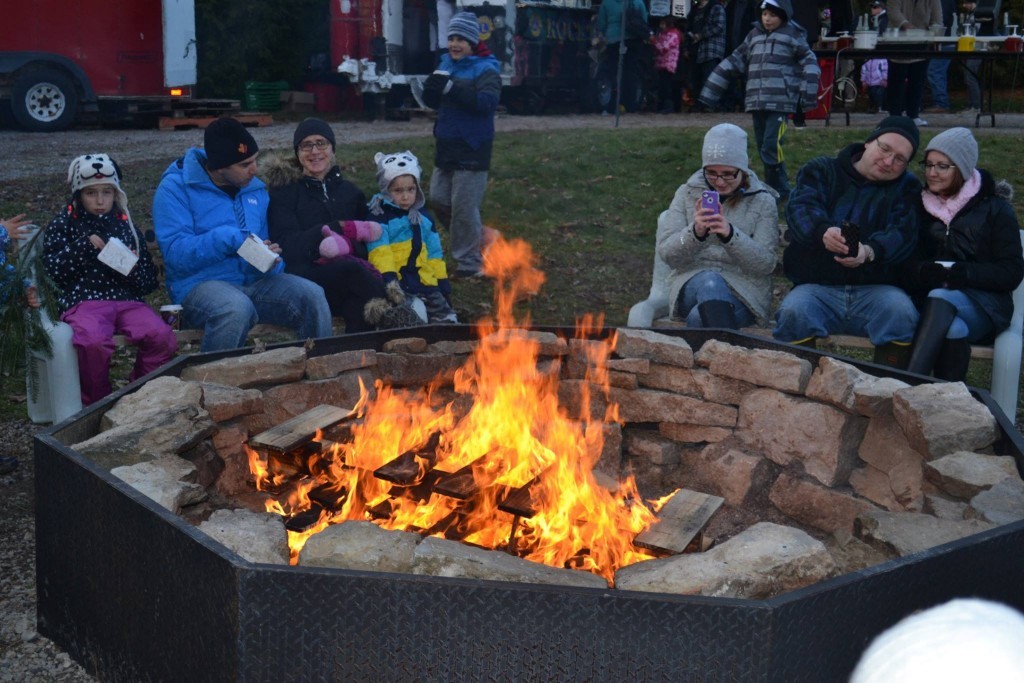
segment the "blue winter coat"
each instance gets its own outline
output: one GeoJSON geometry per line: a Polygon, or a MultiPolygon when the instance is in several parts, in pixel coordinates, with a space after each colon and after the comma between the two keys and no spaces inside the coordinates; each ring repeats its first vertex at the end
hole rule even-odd
{"type": "MultiPolygon", "coordinates": [[[[265,275],[237,255],[237,250],[251,232],[263,241],[268,238],[267,212],[269,197],[264,183],[256,177],[232,198],[213,183],[205,169],[206,153],[194,147],[165,170],[153,200],[153,218],[156,235],[165,263],[167,284],[172,302],[180,304],[194,286],[206,281],[215,280],[243,286],[252,284],[265,275]]],[[[280,260],[266,274],[283,273],[284,263],[280,260]]]]}
{"type": "Polygon", "coordinates": [[[445,171],[464,170],[480,171],[489,169],[494,134],[494,114],[500,99],[501,88],[500,65],[493,56],[470,55],[456,61],[446,54],[441,59],[439,69],[449,72],[452,83],[452,89],[435,100],[424,93],[425,104],[439,111],[433,132],[436,139],[435,165],[445,171]]]}

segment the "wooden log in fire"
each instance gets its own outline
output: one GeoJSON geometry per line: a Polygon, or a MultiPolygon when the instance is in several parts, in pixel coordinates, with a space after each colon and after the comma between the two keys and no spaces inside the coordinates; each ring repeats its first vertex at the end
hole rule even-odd
{"type": "Polygon", "coordinates": [[[722,497],[684,489],[679,489],[658,513],[658,519],[634,538],[633,545],[660,554],[672,555],[683,553],[724,501],[722,497]]]}
{"type": "Polygon", "coordinates": [[[346,420],[353,419],[356,415],[355,411],[323,404],[321,404],[249,439],[249,445],[254,448],[264,448],[269,451],[284,452],[291,451],[314,440],[317,432],[325,430],[346,420]]]}

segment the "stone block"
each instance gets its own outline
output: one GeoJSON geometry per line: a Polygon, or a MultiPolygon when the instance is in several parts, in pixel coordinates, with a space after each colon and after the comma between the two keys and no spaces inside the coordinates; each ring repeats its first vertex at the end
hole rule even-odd
{"type": "Polygon", "coordinates": [[[693,476],[700,485],[700,490],[720,496],[729,504],[736,507],[767,500],[769,490],[777,470],[770,461],[760,455],[747,453],[727,443],[720,443],[707,446],[699,451],[686,451],[684,461],[687,479],[693,476]]]}
{"type": "Polygon", "coordinates": [[[377,353],[377,370],[381,378],[395,386],[404,386],[423,387],[436,380],[448,386],[452,383],[455,373],[466,362],[464,357],[441,354],[399,354],[377,353]]]}
{"type": "Polygon", "coordinates": [[[203,393],[202,404],[214,422],[221,423],[239,417],[263,412],[263,401],[262,392],[256,389],[241,389],[236,387],[211,383],[201,383],[203,393]]]}
{"type": "Polygon", "coordinates": [[[747,394],[740,406],[736,435],[753,450],[761,453],[777,464],[786,466],[795,461],[800,463],[806,472],[827,486],[844,485],[857,462],[857,452],[868,421],[830,406],[769,389],[759,389],[747,394]]]}
{"type": "Polygon", "coordinates": [[[184,368],[181,373],[181,380],[214,383],[243,388],[248,388],[265,385],[275,385],[298,381],[305,375],[306,353],[302,347],[287,347],[258,353],[235,356],[184,368]]]}
{"type": "Polygon", "coordinates": [[[615,576],[616,588],[623,590],[752,599],[766,599],[829,578],[837,571],[834,561],[824,545],[801,530],[762,521],[704,553],[685,554],[633,564],[619,569],[615,576]]]}
{"type": "Polygon", "coordinates": [[[695,369],[692,373],[692,378],[699,390],[698,395],[706,400],[717,403],[739,405],[746,394],[757,388],[754,384],[741,380],[715,375],[705,369],[695,369]]]}
{"type": "Polygon", "coordinates": [[[289,550],[283,517],[270,513],[259,513],[246,510],[217,510],[208,519],[199,525],[199,530],[250,562],[283,565],[289,565],[289,550]]]}
{"type": "Polygon", "coordinates": [[[710,426],[731,427],[736,425],[737,409],[731,406],[709,403],[696,398],[666,392],[643,389],[629,391],[612,387],[609,393],[609,400],[619,404],[621,419],[629,423],[640,422],[678,422],[710,426]]]}
{"type": "Polygon", "coordinates": [[[650,366],[650,372],[637,377],[640,387],[666,391],[694,397],[701,397],[700,387],[694,379],[692,369],[653,362],[650,366]]]}
{"type": "Polygon", "coordinates": [[[784,472],[777,477],[770,490],[769,500],[779,511],[806,526],[816,528],[829,533],[843,530],[850,531],[858,515],[876,508],[873,504],[846,491],[830,488],[819,483],[784,472]]]}
{"type": "Polygon", "coordinates": [[[376,351],[372,349],[362,349],[342,352],[309,358],[306,363],[306,378],[312,380],[330,379],[348,371],[376,366],[376,351]]]}
{"type": "Polygon", "coordinates": [[[858,450],[859,458],[869,465],[869,471],[863,472],[855,478],[851,476],[850,482],[856,492],[890,510],[921,510],[923,503],[922,493],[924,476],[922,456],[911,448],[909,442],[894,418],[889,414],[871,418],[858,450]],[[884,475],[886,482],[881,482],[875,477],[874,472],[884,475]]]}
{"type": "Polygon", "coordinates": [[[318,405],[324,404],[353,409],[360,397],[360,379],[367,390],[372,392],[374,379],[371,368],[346,372],[332,379],[313,381],[301,381],[275,386],[264,391],[264,412],[258,415],[248,416],[247,423],[251,433],[257,434],[296,416],[318,405]]]}
{"type": "Polygon", "coordinates": [[[183,508],[206,500],[207,494],[203,487],[195,483],[196,470],[192,463],[176,456],[163,456],[151,461],[113,468],[111,473],[174,514],[180,514],[183,508]]]}
{"type": "Polygon", "coordinates": [[[955,520],[939,519],[930,515],[907,512],[888,512],[880,510],[874,510],[858,515],[854,525],[854,535],[875,547],[900,557],[919,552],[993,528],[994,525],[977,520],[955,520]]]}
{"type": "Polygon", "coordinates": [[[408,337],[404,338],[391,339],[385,342],[382,347],[382,351],[386,353],[398,353],[417,354],[424,353],[427,349],[427,343],[426,339],[418,337],[408,337]]]}
{"type": "Polygon", "coordinates": [[[624,443],[625,450],[630,456],[644,458],[656,465],[671,466],[679,463],[679,445],[662,437],[656,432],[652,430],[639,430],[630,430],[625,434],[624,443]]]}
{"type": "Polygon", "coordinates": [[[331,525],[308,539],[299,557],[299,564],[303,566],[332,567],[345,569],[384,572],[412,573],[413,569],[413,557],[422,537],[415,533],[382,529],[371,522],[347,521],[340,524],[331,525]]]}
{"type": "Polygon", "coordinates": [[[1007,477],[987,490],[981,492],[972,498],[969,505],[964,514],[965,518],[978,519],[999,525],[1014,523],[1024,519],[1024,482],[1018,477],[1007,477]]]}
{"type": "Polygon", "coordinates": [[[985,455],[964,451],[958,451],[924,464],[924,473],[926,478],[942,491],[955,498],[969,500],[983,491],[992,487],[1008,477],[1020,479],[1013,456],[999,456],[985,455]]]}
{"type": "Polygon", "coordinates": [[[707,367],[712,374],[738,380],[788,393],[803,394],[811,377],[813,367],[810,362],[786,352],[742,347],[729,344],[712,339],[702,347],[698,354],[700,365],[707,367]]]}
{"type": "Polygon", "coordinates": [[[693,353],[692,349],[685,339],[656,332],[650,330],[627,328],[617,328],[615,354],[621,358],[645,358],[657,363],[687,368],[693,366],[693,353]]]}
{"type": "Polygon", "coordinates": [[[663,422],[658,425],[659,433],[663,436],[674,441],[693,444],[721,442],[733,434],[733,429],[681,423],[673,423],[663,422]]]}
{"type": "Polygon", "coordinates": [[[930,460],[958,451],[980,451],[994,443],[998,436],[998,427],[994,417],[985,405],[975,400],[962,382],[947,383],[928,383],[899,390],[893,396],[893,414],[914,449],[930,460]]]}

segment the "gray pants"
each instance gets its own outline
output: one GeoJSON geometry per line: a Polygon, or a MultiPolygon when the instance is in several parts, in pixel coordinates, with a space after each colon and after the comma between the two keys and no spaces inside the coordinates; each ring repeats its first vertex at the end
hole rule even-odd
{"type": "Polygon", "coordinates": [[[480,209],[487,183],[488,172],[463,170],[447,171],[435,167],[431,176],[430,191],[430,201],[437,216],[449,229],[451,253],[458,271],[469,271],[475,273],[482,269],[481,239],[482,229],[480,209]]]}

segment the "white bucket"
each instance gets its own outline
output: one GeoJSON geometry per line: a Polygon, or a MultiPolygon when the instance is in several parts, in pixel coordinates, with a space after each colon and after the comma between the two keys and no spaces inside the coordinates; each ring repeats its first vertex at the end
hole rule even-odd
{"type": "Polygon", "coordinates": [[[867,50],[874,49],[877,45],[878,39],[878,35],[876,31],[859,31],[854,33],[854,48],[857,49],[867,50]]]}

